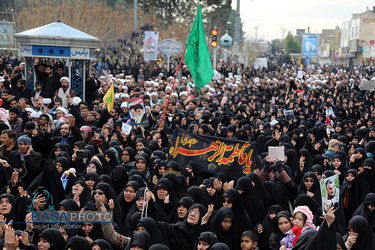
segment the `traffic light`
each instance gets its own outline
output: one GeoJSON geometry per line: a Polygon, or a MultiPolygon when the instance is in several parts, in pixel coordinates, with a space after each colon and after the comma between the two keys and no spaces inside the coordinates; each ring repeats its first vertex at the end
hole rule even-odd
{"type": "Polygon", "coordinates": [[[213,28],[211,32],[212,34],[212,38],[211,45],[213,48],[217,47],[217,39],[218,31],[215,27],[214,30],[213,28]]]}

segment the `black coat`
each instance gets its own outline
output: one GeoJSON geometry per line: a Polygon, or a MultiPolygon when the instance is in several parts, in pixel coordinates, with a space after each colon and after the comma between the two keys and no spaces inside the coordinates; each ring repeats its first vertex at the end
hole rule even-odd
{"type": "Polygon", "coordinates": [[[45,77],[43,80],[43,90],[47,92],[49,98],[53,98],[55,94],[55,93],[60,86],[61,85],[58,81],[54,76],[50,77],[45,77]]]}
{"type": "MultiPolygon", "coordinates": [[[[201,226],[201,220],[200,218],[198,224],[193,226],[188,224],[186,217],[184,221],[180,221],[175,224],[171,224],[164,222],[157,222],[164,239],[171,250],[190,250],[194,248],[194,243],[198,237],[201,233],[210,230],[210,225],[206,224],[201,226]]],[[[198,204],[194,204],[189,208],[199,207],[200,217],[201,219],[205,215],[206,211],[204,207],[198,204]]]]}
{"type": "Polygon", "coordinates": [[[14,169],[22,169],[22,172],[19,173],[19,178],[23,183],[27,188],[31,182],[40,174],[42,167],[42,155],[36,151],[32,151],[30,154],[25,156],[23,161],[22,162],[20,152],[19,150],[15,150],[15,151],[10,152],[8,162],[10,166],[6,169],[11,177],[12,172],[13,174],[14,169]]]}

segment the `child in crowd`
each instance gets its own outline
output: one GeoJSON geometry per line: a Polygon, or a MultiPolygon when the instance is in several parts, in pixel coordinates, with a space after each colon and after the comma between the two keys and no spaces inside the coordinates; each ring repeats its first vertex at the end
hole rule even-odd
{"type": "Polygon", "coordinates": [[[250,230],[246,230],[248,231],[244,231],[241,236],[241,249],[244,250],[259,250],[258,246],[257,248],[258,242],[258,237],[257,235],[254,231],[250,230]]]}
{"type": "Polygon", "coordinates": [[[292,219],[293,225],[292,230],[281,240],[280,245],[280,250],[288,250],[293,249],[297,241],[299,236],[306,231],[311,229],[316,230],[315,226],[312,221],[313,221],[313,215],[309,208],[306,206],[300,206],[296,207],[293,213],[292,219]]]}

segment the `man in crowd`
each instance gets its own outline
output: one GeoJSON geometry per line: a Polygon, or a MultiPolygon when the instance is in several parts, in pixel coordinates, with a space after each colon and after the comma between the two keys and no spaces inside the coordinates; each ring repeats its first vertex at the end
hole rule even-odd
{"type": "Polygon", "coordinates": [[[9,154],[12,150],[13,151],[17,149],[16,134],[13,130],[9,129],[6,129],[1,132],[0,140],[2,145],[0,147],[0,155],[1,155],[3,159],[8,160],[9,154]]]}

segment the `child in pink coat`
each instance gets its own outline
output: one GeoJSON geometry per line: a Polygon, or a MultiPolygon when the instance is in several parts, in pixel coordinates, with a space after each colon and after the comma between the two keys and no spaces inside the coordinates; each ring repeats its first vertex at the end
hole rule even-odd
{"type": "Polygon", "coordinates": [[[313,223],[313,215],[309,208],[306,206],[299,206],[297,207],[296,207],[293,213],[292,220],[293,226],[292,228],[287,234],[280,242],[280,250],[288,250],[293,249],[297,241],[299,236],[304,232],[311,229],[316,230],[315,226],[313,223]]]}

